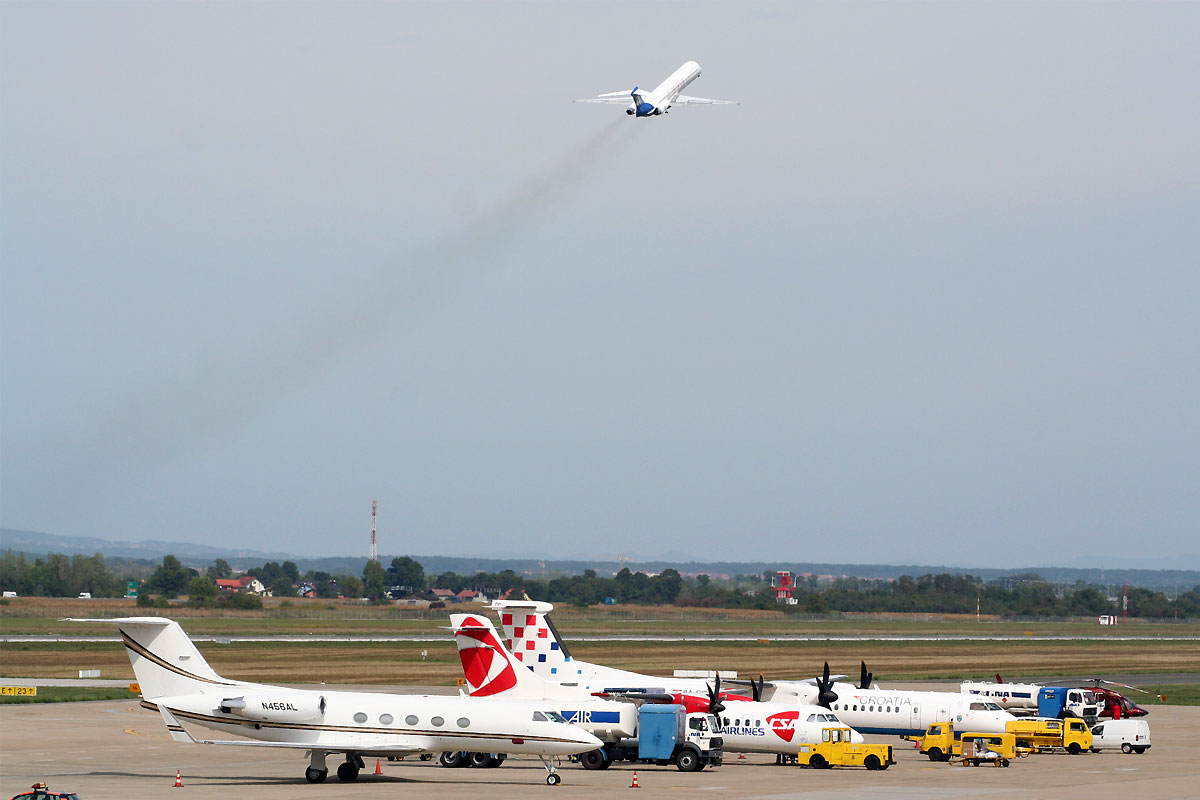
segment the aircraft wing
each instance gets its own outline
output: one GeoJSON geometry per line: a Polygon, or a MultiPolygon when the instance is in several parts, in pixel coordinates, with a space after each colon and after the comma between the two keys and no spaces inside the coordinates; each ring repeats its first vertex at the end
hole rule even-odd
{"type": "MultiPolygon", "coordinates": [[[[174,741],[195,744],[218,745],[230,745],[310,750],[314,749],[314,742],[273,742],[239,739],[216,740],[196,739],[183,726],[171,711],[164,705],[159,704],[158,709],[174,741]]],[[[358,753],[371,753],[399,755],[414,754],[423,752],[422,748],[409,745],[369,746],[354,743],[348,736],[344,741],[322,739],[319,749],[333,752],[352,751],[358,753]]]]}
{"type": "Polygon", "coordinates": [[[673,102],[674,105],[701,104],[712,105],[735,104],[740,104],[740,101],[734,101],[722,100],[694,97],[683,95],[679,95],[673,102]]]}

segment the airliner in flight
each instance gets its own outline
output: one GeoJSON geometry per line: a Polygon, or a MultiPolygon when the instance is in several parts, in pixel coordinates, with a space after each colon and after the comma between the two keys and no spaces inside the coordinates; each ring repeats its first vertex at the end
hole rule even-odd
{"type": "Polygon", "coordinates": [[[163,617],[131,617],[107,619],[72,619],[68,621],[117,624],[139,684],[143,707],[158,713],[176,742],[282,748],[307,753],[310,762],[304,776],[309,783],[321,783],[327,776],[326,754],[343,754],[345,759],[335,770],[340,781],[354,781],[364,766],[364,758],[458,751],[514,754],[525,753],[539,756],[548,771],[547,783],[554,786],[562,780],[550,758],[592,751],[603,744],[596,736],[568,723],[546,704],[523,699],[487,699],[345,691],[306,690],[227,679],[214,672],[177,622],[163,617]],[[202,727],[246,738],[217,740],[196,738],[188,727],[202,727]]]}
{"type": "Polygon", "coordinates": [[[696,61],[688,61],[681,66],[665,80],[652,90],[646,91],[636,86],[632,89],[602,94],[594,98],[579,99],[574,102],[583,103],[627,104],[626,113],[631,116],[642,117],[658,116],[666,113],[674,105],[715,105],[738,104],[738,101],[717,100],[684,95],[680,93],[701,74],[701,67],[696,61]]]}

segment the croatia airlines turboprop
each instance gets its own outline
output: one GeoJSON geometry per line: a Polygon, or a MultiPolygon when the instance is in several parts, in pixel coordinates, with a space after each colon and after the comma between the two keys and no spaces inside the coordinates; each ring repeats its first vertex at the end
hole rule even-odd
{"type": "Polygon", "coordinates": [[[601,744],[595,736],[569,724],[546,705],[529,701],[356,692],[305,690],[227,679],[214,672],[177,622],[157,616],[106,619],[73,619],[68,621],[117,624],[140,687],[143,707],[158,712],[176,742],[287,748],[309,752],[310,762],[304,777],[313,784],[326,780],[326,754],[345,755],[336,772],[341,781],[354,781],[364,765],[363,758],[460,751],[538,755],[547,769],[547,784],[556,785],[561,780],[549,757],[592,751],[601,744]],[[241,739],[196,739],[188,729],[191,725],[245,737],[241,739]]]}
{"type": "MultiPolygon", "coordinates": [[[[958,729],[982,732],[1005,732],[1006,723],[1016,718],[995,704],[977,697],[949,692],[882,690],[872,683],[864,665],[859,684],[831,681],[828,675],[796,681],[750,681],[759,700],[791,707],[814,704],[833,712],[841,722],[864,734],[922,735],[930,723],[951,720],[958,729]]],[[[509,649],[536,674],[551,681],[583,687],[589,691],[604,691],[607,687],[658,686],[658,691],[702,694],[707,684],[701,679],[651,676],[573,660],[548,615],[554,605],[545,602],[496,600],[489,606],[500,618],[509,649]]]]}
{"type": "Polygon", "coordinates": [[[602,103],[627,105],[626,114],[636,117],[650,117],[665,114],[674,105],[715,105],[738,104],[737,101],[717,100],[681,95],[682,90],[695,80],[701,73],[700,65],[694,61],[688,61],[681,66],[665,80],[652,90],[643,90],[636,86],[631,90],[624,90],[602,94],[594,98],[579,99],[574,102],[583,103],[602,103]]]}

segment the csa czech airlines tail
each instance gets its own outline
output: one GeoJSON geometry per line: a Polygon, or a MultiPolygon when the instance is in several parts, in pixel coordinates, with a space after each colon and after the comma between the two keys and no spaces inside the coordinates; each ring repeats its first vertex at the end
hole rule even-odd
{"type": "Polygon", "coordinates": [[[556,785],[561,781],[548,757],[592,751],[602,744],[595,736],[571,725],[544,704],[521,699],[507,700],[358,692],[305,690],[227,679],[214,672],[177,622],[160,616],[105,619],[78,619],[69,621],[117,624],[143,695],[142,706],[159,713],[175,742],[270,747],[309,751],[310,763],[304,777],[313,784],[326,780],[326,754],[344,754],[346,760],[336,769],[339,780],[353,782],[364,765],[363,758],[464,750],[491,753],[527,753],[541,757],[548,773],[547,784],[556,785]],[[212,740],[195,738],[188,727],[202,727],[247,738],[212,740]]]}
{"type": "Polygon", "coordinates": [[[737,101],[718,100],[687,96],[680,93],[701,74],[700,65],[694,61],[688,61],[652,90],[643,90],[636,86],[632,89],[602,94],[594,98],[575,100],[581,103],[602,103],[627,105],[626,114],[636,117],[649,117],[664,114],[674,105],[713,105],[738,104],[737,101]]]}

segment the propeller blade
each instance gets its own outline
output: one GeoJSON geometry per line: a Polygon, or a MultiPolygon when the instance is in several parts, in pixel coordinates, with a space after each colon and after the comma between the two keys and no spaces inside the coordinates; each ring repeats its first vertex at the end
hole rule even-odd
{"type": "Polygon", "coordinates": [[[828,662],[824,662],[823,675],[817,679],[818,696],[816,704],[827,708],[831,708],[832,703],[838,700],[838,695],[832,691],[832,682],[830,679],[830,671],[828,662]]]}
{"type": "Polygon", "coordinates": [[[720,697],[720,686],[721,682],[719,672],[715,676],[715,681],[710,693],[709,712],[715,715],[718,715],[726,708],[720,697]]]}
{"type": "Polygon", "coordinates": [[[754,702],[761,702],[764,686],[764,676],[760,672],[757,682],[751,680],[752,698],[754,702]]]}
{"type": "Polygon", "coordinates": [[[873,676],[873,674],[868,671],[864,660],[860,664],[860,679],[859,688],[865,690],[870,689],[873,676]]]}

